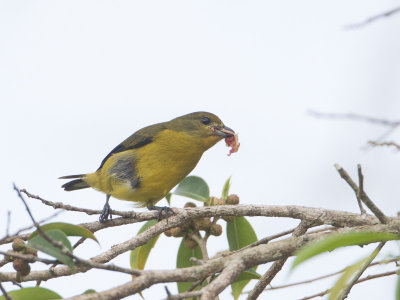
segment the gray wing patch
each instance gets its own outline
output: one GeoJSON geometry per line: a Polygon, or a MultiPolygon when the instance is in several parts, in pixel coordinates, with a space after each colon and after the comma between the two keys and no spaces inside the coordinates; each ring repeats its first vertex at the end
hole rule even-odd
{"type": "Polygon", "coordinates": [[[119,181],[123,181],[128,183],[131,185],[132,189],[138,188],[140,185],[140,179],[137,175],[135,169],[135,159],[132,157],[123,157],[119,159],[118,159],[114,165],[112,166],[108,172],[112,177],[119,181]]]}

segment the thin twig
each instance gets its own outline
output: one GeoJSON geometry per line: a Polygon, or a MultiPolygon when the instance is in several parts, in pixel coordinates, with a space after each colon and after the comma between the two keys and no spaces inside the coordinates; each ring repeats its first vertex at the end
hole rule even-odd
{"type": "MultiPolygon", "coordinates": [[[[20,234],[22,232],[36,227],[33,225],[29,225],[29,226],[19,229],[18,231],[11,235],[8,235],[0,239],[0,244],[2,244],[5,242],[11,242],[17,237],[21,237],[20,234]]],[[[38,220],[38,224],[41,224],[50,220],[54,218],[65,211],[61,210],[39,221],[38,220]]],[[[25,236],[28,238],[29,234],[25,236]]],[[[26,239],[24,238],[23,238],[24,240],[26,239]]]]}
{"type": "MultiPolygon", "coordinates": [[[[379,220],[381,223],[386,224],[388,223],[388,219],[383,213],[372,201],[363,190],[360,194],[360,198],[364,203],[374,214],[379,220]]],[[[359,194],[359,189],[346,171],[339,165],[335,163],[335,167],[339,173],[342,178],[348,183],[355,193],[357,197],[358,192],[359,194]]]]}
{"type": "MultiPolygon", "coordinates": [[[[289,256],[274,262],[272,265],[256,284],[252,291],[249,294],[247,298],[249,300],[254,300],[258,298],[264,290],[266,286],[270,284],[273,279],[282,268],[289,256]]],[[[301,221],[300,223],[294,231],[292,235],[293,237],[297,237],[302,235],[307,232],[307,230],[312,223],[305,221],[301,221]]]]}
{"type": "Polygon", "coordinates": [[[6,236],[9,236],[10,229],[11,215],[11,211],[7,211],[7,221],[6,232],[6,236]]]}
{"type": "MultiPolygon", "coordinates": [[[[347,113],[349,114],[343,113],[322,113],[309,110],[308,113],[314,117],[334,119],[338,119],[354,121],[358,121],[376,124],[388,127],[386,131],[376,139],[377,142],[381,141],[395,131],[400,125],[400,121],[393,121],[366,116],[352,113],[347,113]]],[[[364,147],[367,148],[369,147],[364,147]]]]}
{"type": "Polygon", "coordinates": [[[119,267],[112,264],[107,264],[107,265],[100,263],[99,263],[92,261],[88,261],[75,256],[73,256],[77,261],[77,262],[82,264],[91,268],[101,269],[106,270],[119,272],[128,274],[138,276],[142,275],[142,272],[134,269],[131,269],[119,267]]]}
{"type": "Polygon", "coordinates": [[[39,234],[41,236],[48,242],[55,247],[61,250],[62,253],[68,256],[72,257],[72,255],[69,250],[65,247],[65,245],[60,242],[54,240],[47,235],[39,225],[36,221],[31,212],[29,207],[26,202],[20,191],[14,183],[13,187],[16,192],[23,203],[29,215],[39,234]]]}
{"type": "Polygon", "coordinates": [[[13,300],[8,294],[0,282],[0,289],[2,292],[6,300],[13,300]]]}
{"type": "Polygon", "coordinates": [[[197,297],[202,295],[202,292],[200,291],[195,291],[193,292],[186,292],[175,295],[168,295],[168,298],[165,298],[165,300],[177,300],[190,298],[197,297]]]}
{"type": "Polygon", "coordinates": [[[258,241],[239,249],[231,252],[221,254],[222,257],[224,257],[232,255],[247,249],[255,247],[262,244],[266,244],[270,242],[271,240],[276,239],[291,233],[296,229],[294,228],[280,233],[269,236],[259,240],[258,241]]]}
{"type": "Polygon", "coordinates": [[[8,252],[0,251],[0,254],[7,256],[13,257],[20,258],[26,261],[34,261],[41,262],[45,264],[53,264],[58,261],[55,260],[53,260],[43,259],[38,257],[30,254],[22,254],[15,252],[11,252],[13,251],[8,252]]]}
{"type": "Polygon", "coordinates": [[[208,279],[207,278],[203,278],[203,279],[198,280],[192,284],[192,286],[187,290],[188,292],[193,291],[193,290],[204,282],[204,280],[208,279]]]}
{"type": "MultiPolygon", "coordinates": [[[[21,189],[20,192],[24,193],[30,198],[39,200],[44,204],[52,207],[55,209],[61,209],[69,211],[82,212],[91,215],[101,214],[103,210],[99,210],[87,209],[64,204],[60,202],[54,202],[47,200],[44,199],[39,196],[31,194],[25,189],[21,189]]],[[[127,218],[135,216],[135,212],[131,211],[130,212],[122,211],[117,211],[113,210],[113,215],[116,215],[127,218]]]]}
{"type": "Polygon", "coordinates": [[[75,249],[87,239],[83,237],[81,238],[73,245],[73,249],[75,249]]]}
{"type": "Polygon", "coordinates": [[[167,286],[164,286],[165,290],[167,294],[167,299],[170,300],[171,298],[170,299],[171,294],[167,286]]]}
{"type": "Polygon", "coordinates": [[[359,28],[367,25],[378,20],[389,17],[395,14],[400,12],[400,7],[397,7],[390,10],[373,16],[368,18],[362,22],[348,25],[345,26],[346,29],[357,29],[359,28]]]}
{"type": "MultiPolygon", "coordinates": [[[[294,232],[296,228],[294,228],[289,230],[279,233],[263,238],[251,244],[237,250],[230,252],[220,254],[219,256],[224,257],[232,255],[242,251],[262,244],[266,244],[273,240],[284,236],[294,232]]],[[[329,230],[335,230],[335,228],[333,227],[326,227],[328,228],[323,228],[308,232],[311,233],[317,233],[329,230]]],[[[316,224],[312,226],[317,226],[317,224],[316,224]]],[[[311,226],[311,224],[309,228],[313,227],[311,226]]]]}
{"type": "Polygon", "coordinates": [[[399,271],[397,270],[393,270],[395,271],[390,271],[377,274],[371,275],[366,276],[366,277],[360,279],[356,282],[357,284],[360,283],[370,280],[383,277],[399,274],[399,271]]]}
{"type": "Polygon", "coordinates": [[[352,288],[359,279],[364,272],[368,267],[369,265],[376,257],[385,244],[385,242],[381,242],[376,248],[362,267],[358,270],[357,271],[355,275],[351,280],[344,291],[343,290],[342,297],[339,299],[343,300],[347,297],[350,292],[352,288]]]}
{"type": "Polygon", "coordinates": [[[247,246],[240,249],[241,250],[254,247],[263,244],[265,244],[273,240],[284,236],[294,232],[296,228],[295,228],[279,233],[263,238],[247,246]]]}
{"type": "Polygon", "coordinates": [[[35,225],[39,233],[44,239],[55,247],[59,248],[63,254],[68,256],[74,259],[79,263],[92,268],[102,269],[107,270],[120,272],[138,276],[142,275],[140,271],[120,267],[110,264],[106,265],[92,261],[88,261],[80,258],[74,255],[60,242],[54,240],[49,237],[38,224],[35,220],[25,200],[16,185],[14,183],[14,190],[16,190],[20,199],[21,199],[24,204],[27,211],[32,221],[35,225]]]}
{"type": "Polygon", "coordinates": [[[357,166],[358,170],[359,186],[359,187],[358,191],[356,195],[358,204],[362,215],[366,214],[366,212],[362,205],[361,195],[364,193],[364,177],[362,173],[361,165],[359,163],[357,166]]]}
{"type": "MultiPolygon", "coordinates": [[[[360,279],[356,281],[354,285],[367,281],[372,280],[378,278],[394,275],[398,274],[399,271],[395,270],[394,271],[390,271],[367,276],[360,279]]],[[[321,297],[329,293],[331,289],[327,289],[326,291],[320,292],[316,294],[299,299],[300,300],[307,300],[318,297],[321,297]]]]}
{"type": "Polygon", "coordinates": [[[327,290],[308,296],[305,297],[298,300],[307,300],[312,299],[317,297],[321,297],[329,293],[330,291],[330,289],[327,289],[327,290]]]}
{"type": "Polygon", "coordinates": [[[400,151],[400,145],[392,141],[390,142],[382,142],[372,141],[368,141],[368,145],[369,144],[373,146],[392,146],[396,148],[396,149],[400,151]]]}
{"type": "Polygon", "coordinates": [[[208,250],[207,249],[206,244],[203,238],[202,239],[199,233],[188,233],[189,238],[190,238],[196,242],[200,248],[201,252],[202,252],[203,260],[209,260],[208,250]]]}
{"type": "MultiPolygon", "coordinates": [[[[188,233],[189,237],[197,243],[202,253],[203,260],[203,264],[204,262],[209,260],[208,249],[207,251],[206,240],[203,238],[202,238],[199,232],[194,232],[196,233],[188,233]]],[[[209,283],[211,282],[211,276],[210,276],[206,278],[208,284],[209,283]]]]}
{"type": "MultiPolygon", "coordinates": [[[[336,272],[321,276],[306,280],[302,281],[295,282],[293,283],[276,286],[270,286],[265,289],[267,290],[273,290],[286,288],[305,284],[312,283],[316,281],[322,280],[339,274],[344,272],[347,269],[345,268],[341,270],[336,272]]],[[[368,268],[385,263],[386,264],[391,262],[395,262],[396,264],[400,258],[400,257],[398,257],[388,260],[383,260],[369,264],[368,268]]]]}
{"type": "Polygon", "coordinates": [[[400,121],[390,121],[385,119],[381,119],[367,116],[351,113],[347,113],[341,114],[343,113],[322,113],[310,110],[308,112],[311,116],[322,118],[337,119],[341,119],[355,121],[360,121],[381,125],[391,127],[396,127],[400,126],[400,121]]]}

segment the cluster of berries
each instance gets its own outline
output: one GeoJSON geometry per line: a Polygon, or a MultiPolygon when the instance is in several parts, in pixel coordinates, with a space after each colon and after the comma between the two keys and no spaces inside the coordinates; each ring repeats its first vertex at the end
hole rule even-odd
{"type": "Polygon", "coordinates": [[[17,281],[20,281],[21,278],[29,274],[31,270],[29,263],[32,263],[36,260],[33,258],[37,257],[37,250],[30,247],[26,245],[24,241],[20,238],[15,238],[12,245],[13,250],[7,251],[10,255],[6,255],[6,259],[10,262],[13,262],[13,267],[17,272],[17,281]],[[20,254],[27,256],[27,258],[22,258],[11,256],[15,253],[20,254]]]}
{"type": "MultiPolygon", "coordinates": [[[[210,218],[199,218],[201,219],[196,219],[181,226],[172,228],[164,232],[165,235],[169,237],[184,237],[184,243],[186,247],[190,249],[194,249],[198,246],[197,242],[192,239],[188,233],[192,233],[202,231],[207,232],[211,235],[216,236],[220,236],[222,233],[222,226],[215,223],[217,222],[212,222],[210,218]]],[[[239,197],[236,195],[230,195],[225,199],[222,198],[210,197],[208,203],[203,204],[206,206],[229,205],[235,205],[239,204],[239,197]]],[[[196,207],[196,204],[189,202],[183,207],[187,208],[196,207]]],[[[228,222],[232,221],[234,217],[232,216],[224,216],[223,219],[228,222]]]]}

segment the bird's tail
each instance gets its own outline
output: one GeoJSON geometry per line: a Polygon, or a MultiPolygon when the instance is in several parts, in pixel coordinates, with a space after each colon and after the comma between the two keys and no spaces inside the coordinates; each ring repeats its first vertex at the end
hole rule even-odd
{"type": "Polygon", "coordinates": [[[90,187],[82,178],[86,176],[85,174],[78,174],[80,175],[75,175],[63,176],[58,179],[70,179],[79,178],[68,182],[61,186],[63,187],[65,191],[70,191],[82,189],[90,187]]]}

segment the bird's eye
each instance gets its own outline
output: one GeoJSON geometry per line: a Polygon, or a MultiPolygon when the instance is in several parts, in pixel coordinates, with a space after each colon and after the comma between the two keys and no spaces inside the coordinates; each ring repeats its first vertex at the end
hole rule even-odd
{"type": "Polygon", "coordinates": [[[204,125],[206,125],[210,124],[211,121],[210,120],[208,117],[203,117],[202,116],[201,121],[204,125]]]}

